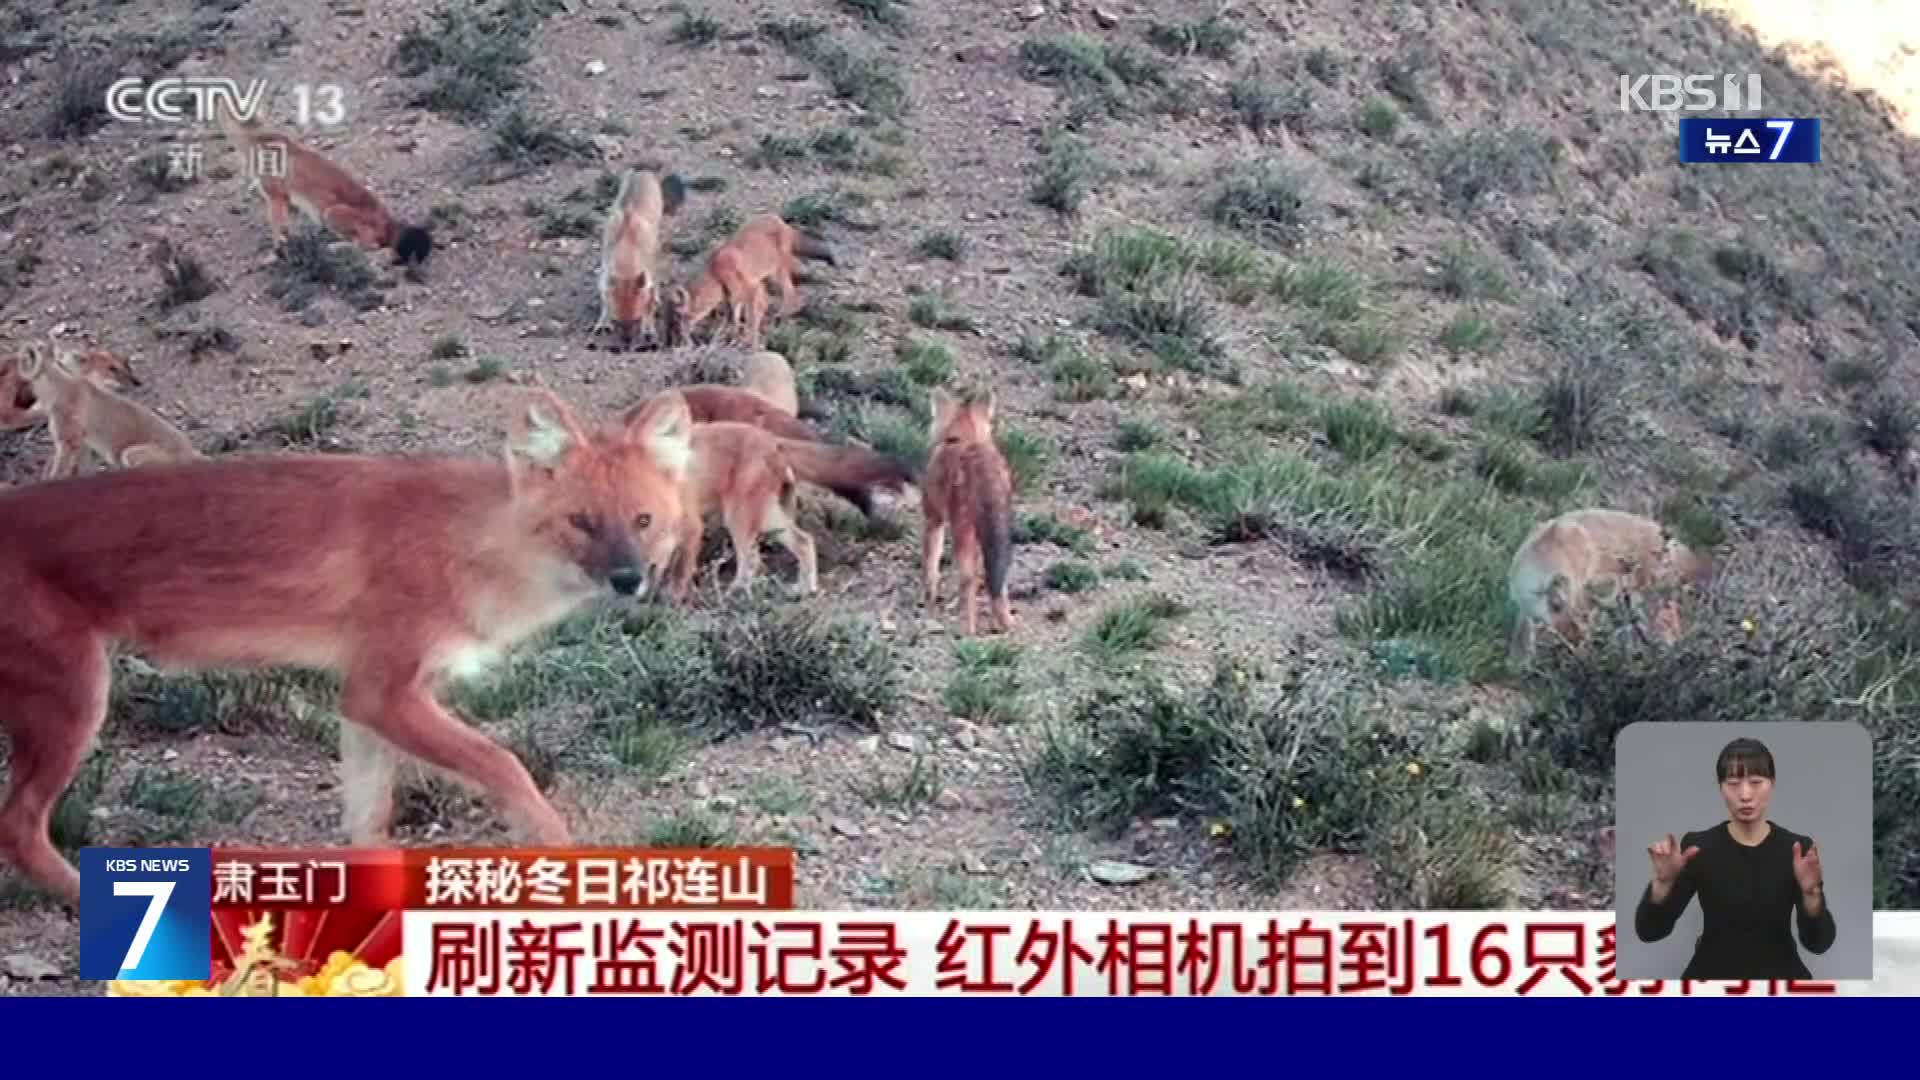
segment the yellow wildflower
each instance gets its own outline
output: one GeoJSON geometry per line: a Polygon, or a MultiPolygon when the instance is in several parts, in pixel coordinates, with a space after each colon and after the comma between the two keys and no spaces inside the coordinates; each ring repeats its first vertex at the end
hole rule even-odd
{"type": "Polygon", "coordinates": [[[1304,798],[1296,796],[1292,802],[1293,809],[1298,810],[1305,808],[1307,804],[1304,798]]]}
{"type": "Polygon", "coordinates": [[[1754,634],[1757,629],[1756,623],[1750,618],[1742,620],[1741,626],[1744,632],[1750,635],[1754,634]]]}
{"type": "Polygon", "coordinates": [[[1407,763],[1406,770],[1410,776],[1417,778],[1422,774],[1423,770],[1421,765],[1416,761],[1407,763]]]}

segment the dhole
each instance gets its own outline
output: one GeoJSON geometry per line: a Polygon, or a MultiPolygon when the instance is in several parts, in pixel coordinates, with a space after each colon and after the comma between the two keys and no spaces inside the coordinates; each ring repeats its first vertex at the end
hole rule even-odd
{"type": "Polygon", "coordinates": [[[823,240],[798,230],[774,214],[763,214],[748,221],[708,258],[704,271],[689,285],[675,288],[670,295],[669,311],[675,343],[686,344],[693,332],[723,301],[728,304],[732,327],[740,343],[757,351],[763,344],[762,331],[769,303],[768,280],[773,283],[782,297],[781,318],[798,312],[802,300],[793,278],[800,257],[836,264],[836,255],[823,240]]]}
{"type": "Polygon", "coordinates": [[[200,452],[181,431],[147,407],[115,393],[112,386],[141,386],[126,358],[106,350],[93,350],[80,355],[57,349],[49,359],[47,347],[32,345],[20,369],[33,401],[32,411],[47,421],[55,450],[45,476],[48,480],[74,475],[85,466],[89,450],[113,467],[132,467],[201,457],[200,452]]]}
{"type": "Polygon", "coordinates": [[[941,560],[947,529],[953,531],[953,560],[959,571],[966,634],[976,636],[978,595],[982,564],[993,618],[998,631],[1009,631],[1016,622],[1007,593],[1012,551],[1012,486],[1010,469],[994,438],[992,426],[996,397],[990,392],[984,401],[963,401],[939,389],[932,391],[932,454],[927,466],[921,503],[925,519],[923,537],[923,572],[928,612],[938,611],[941,560]]]}
{"type": "Polygon", "coordinates": [[[820,442],[820,434],[800,419],[797,392],[791,368],[781,353],[763,350],[754,354],[746,361],[742,386],[713,383],[686,384],[677,388],[686,398],[696,424],[730,421],[753,424],[784,438],[820,442]]]}
{"type": "Polygon", "coordinates": [[[536,389],[515,412],[502,460],[281,454],[235,456],[101,473],[0,491],[0,592],[11,612],[0,624],[0,724],[12,741],[11,787],[0,810],[0,853],[38,884],[77,903],[79,876],[48,839],[49,814],[99,732],[109,703],[109,647],[121,644],[162,668],[231,669],[287,665],[329,670],[341,677],[343,797],[347,830],[355,845],[378,845],[388,830],[396,753],[406,753],[492,794],[546,846],[569,843],[569,830],[510,751],[445,711],[435,698],[443,678],[470,676],[510,647],[604,592],[640,594],[670,555],[681,524],[680,492],[691,451],[685,402],[667,393],[614,429],[588,434],[565,401],[536,389]]]}
{"type": "Polygon", "coordinates": [[[424,264],[432,253],[432,235],[424,225],[408,224],[396,218],[379,198],[344,169],[288,134],[241,121],[228,109],[220,116],[223,129],[243,158],[243,175],[253,177],[253,186],[262,194],[270,227],[277,243],[287,240],[292,208],[369,250],[391,249],[400,265],[424,264]],[[285,162],[284,175],[266,175],[258,165],[265,156],[276,155],[285,162]]]}
{"type": "MultiPolygon", "coordinates": [[[[691,430],[692,461],[686,477],[674,589],[677,599],[688,597],[708,514],[718,513],[730,536],[736,558],[735,588],[750,582],[759,570],[758,539],[770,532],[800,563],[799,590],[806,595],[818,590],[817,564],[814,541],[797,523],[795,496],[798,482],[826,488],[871,515],[874,490],[902,490],[913,482],[912,470],[901,461],[868,449],[781,438],[751,423],[725,422],[695,423],[691,430]]],[[[656,397],[636,407],[631,416],[655,406],[656,397]]]]}
{"type": "MultiPolygon", "coordinates": [[[[1516,662],[1532,657],[1538,625],[1547,625],[1573,644],[1584,641],[1594,588],[1612,589],[1624,585],[1632,592],[1641,594],[1673,585],[1707,586],[1714,575],[1711,560],[1668,536],[1661,524],[1644,516],[1603,508],[1588,508],[1569,512],[1537,525],[1517,551],[1509,571],[1509,595],[1518,612],[1509,654],[1516,662]]],[[[1660,603],[1651,620],[1662,640],[1671,642],[1680,634],[1679,609],[1670,597],[1660,603]]]]}
{"type": "Polygon", "coordinates": [[[651,171],[629,170],[623,175],[620,188],[604,222],[602,257],[598,283],[602,311],[592,333],[612,323],[624,349],[632,346],[636,332],[644,327],[649,341],[658,341],[656,306],[658,298],[657,265],[662,219],[676,213],[685,200],[686,188],[680,176],[671,173],[663,180],[651,171]]]}

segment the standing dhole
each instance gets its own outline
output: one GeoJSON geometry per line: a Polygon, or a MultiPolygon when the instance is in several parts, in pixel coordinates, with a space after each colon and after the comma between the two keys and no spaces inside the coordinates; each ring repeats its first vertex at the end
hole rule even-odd
{"type": "Polygon", "coordinates": [[[674,288],[670,298],[670,315],[675,343],[686,344],[694,331],[723,301],[728,304],[733,330],[740,345],[759,351],[764,343],[763,330],[769,304],[768,281],[776,287],[782,302],[778,318],[797,313],[802,301],[794,276],[800,257],[837,264],[837,256],[824,241],[798,229],[771,213],[750,218],[736,233],[711,254],[702,273],[689,285],[674,288]]]}
{"type": "Polygon", "coordinates": [[[87,461],[89,450],[112,467],[130,467],[202,457],[185,434],[150,409],[115,392],[113,386],[141,386],[126,358],[107,350],[94,350],[78,355],[66,350],[51,350],[35,344],[20,369],[33,400],[32,413],[47,420],[55,451],[44,477],[54,480],[79,473],[87,461]]]}
{"type": "MultiPolygon", "coordinates": [[[[1509,655],[1516,663],[1532,657],[1538,626],[1547,625],[1573,644],[1584,640],[1592,602],[1589,590],[1624,587],[1638,595],[1673,585],[1707,586],[1713,577],[1712,560],[1670,537],[1660,523],[1640,515],[1603,508],[1588,508],[1568,512],[1535,527],[1514,555],[1508,579],[1510,599],[1518,611],[1509,655]]],[[[1681,631],[1677,605],[1670,596],[1658,605],[1651,620],[1663,641],[1673,642],[1681,631]]]]}
{"type": "Polygon", "coordinates": [[[396,753],[409,754],[491,794],[545,845],[568,844],[571,832],[510,750],[449,714],[435,699],[443,679],[470,676],[511,647],[602,593],[639,594],[664,564],[680,531],[680,489],[691,453],[686,405],[672,394],[660,395],[625,424],[589,434],[560,397],[539,388],[516,410],[502,460],[324,455],[246,455],[107,472],[0,491],[0,592],[10,611],[0,623],[0,725],[12,741],[11,785],[0,811],[0,854],[38,884],[77,904],[79,876],[48,838],[49,816],[105,721],[109,697],[109,647],[126,646],[165,670],[294,666],[328,670],[341,678],[343,800],[347,833],[355,845],[381,844],[390,825],[396,753]]]}
{"type": "Polygon", "coordinates": [[[424,264],[431,255],[433,240],[425,225],[409,224],[398,219],[375,194],[343,168],[286,133],[241,120],[230,110],[221,110],[221,125],[229,140],[243,156],[242,174],[249,177],[264,199],[267,218],[276,243],[287,240],[293,209],[368,250],[391,249],[400,265],[424,264]]]}
{"type": "Polygon", "coordinates": [[[923,566],[926,601],[930,613],[938,610],[941,561],[947,529],[953,532],[953,560],[958,570],[966,634],[976,636],[979,586],[983,567],[993,620],[998,631],[1009,631],[1016,622],[1007,594],[1012,552],[1012,481],[1009,467],[994,438],[992,426],[996,397],[990,392],[984,400],[962,400],[936,388],[932,391],[931,456],[926,468],[921,502],[924,515],[923,566]]]}
{"type": "Polygon", "coordinates": [[[659,341],[656,307],[658,299],[657,265],[663,219],[676,213],[684,202],[687,187],[677,174],[668,174],[664,180],[651,171],[629,170],[623,175],[619,190],[604,222],[602,256],[598,285],[602,308],[593,334],[610,323],[617,331],[622,348],[632,347],[637,332],[644,328],[648,342],[659,341]]]}

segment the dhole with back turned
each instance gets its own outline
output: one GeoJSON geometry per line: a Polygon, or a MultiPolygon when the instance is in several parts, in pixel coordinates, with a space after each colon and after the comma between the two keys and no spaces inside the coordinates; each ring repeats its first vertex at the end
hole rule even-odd
{"type": "Polygon", "coordinates": [[[688,285],[676,287],[670,295],[669,314],[675,344],[688,344],[694,331],[724,302],[728,305],[732,328],[740,344],[758,351],[764,343],[763,332],[769,304],[768,281],[774,285],[781,296],[780,318],[798,313],[802,300],[794,276],[800,257],[837,264],[837,256],[825,241],[790,225],[776,214],[762,214],[749,220],[709,256],[702,273],[688,285]]]}
{"type": "Polygon", "coordinates": [[[47,422],[55,449],[44,477],[52,480],[77,474],[84,468],[90,451],[112,467],[123,468],[194,459],[203,456],[183,432],[150,409],[115,392],[114,386],[141,386],[127,358],[107,350],[92,350],[77,354],[54,345],[31,345],[19,371],[33,400],[31,412],[47,422]]]}
{"type": "Polygon", "coordinates": [[[691,423],[681,399],[663,394],[623,424],[589,433],[559,396],[538,388],[516,409],[502,459],[280,454],[202,459],[37,484],[0,492],[0,590],[12,612],[0,625],[0,726],[12,741],[11,784],[0,810],[0,854],[41,886],[77,904],[79,875],[49,841],[49,816],[92,744],[108,711],[110,646],[128,647],[164,671],[294,666],[331,671],[341,678],[343,803],[346,832],[356,846],[382,844],[390,826],[394,772],[401,752],[493,795],[542,845],[568,844],[571,833],[511,751],[443,709],[435,694],[445,679],[471,676],[508,649],[602,594],[642,594],[664,565],[678,536],[691,423]]]}
{"type": "MultiPolygon", "coordinates": [[[[1715,574],[1712,559],[1671,537],[1660,523],[1641,515],[1604,508],[1586,508],[1568,512],[1535,526],[1516,552],[1508,574],[1509,596],[1517,611],[1508,657],[1516,663],[1532,658],[1538,628],[1545,625],[1573,644],[1584,642],[1593,601],[1592,590],[1622,588],[1642,596],[1679,587],[1707,587],[1715,574]]],[[[1666,643],[1676,640],[1681,630],[1678,604],[1669,595],[1658,602],[1651,619],[1655,631],[1666,643]]]]}
{"type": "Polygon", "coordinates": [[[400,266],[424,265],[432,253],[433,239],[426,225],[410,224],[397,218],[380,198],[338,164],[284,132],[241,120],[230,110],[220,110],[221,127],[243,159],[242,175],[250,177],[264,200],[267,219],[277,244],[287,240],[293,210],[298,209],[302,214],[368,250],[391,250],[400,266]],[[269,175],[256,165],[269,149],[284,160],[284,175],[269,175]]]}
{"type": "Polygon", "coordinates": [[[923,576],[928,613],[938,612],[941,561],[948,529],[953,534],[953,558],[960,580],[963,615],[967,636],[978,634],[978,599],[983,569],[993,622],[1000,632],[1010,631],[1017,622],[1007,594],[1012,552],[1012,484],[1010,468],[994,437],[992,425],[996,396],[990,391],[984,400],[963,400],[937,388],[932,391],[931,455],[925,471],[921,502],[923,513],[923,576]]]}
{"type": "Polygon", "coordinates": [[[636,334],[644,328],[648,342],[659,341],[657,314],[658,292],[657,266],[663,219],[678,212],[686,197],[686,183],[675,173],[663,178],[648,170],[628,170],[623,174],[618,192],[603,224],[602,255],[598,281],[601,310],[592,334],[611,324],[617,332],[622,348],[632,348],[636,334]]]}
{"type": "MultiPolygon", "coordinates": [[[[798,591],[805,596],[819,590],[815,541],[797,523],[796,485],[804,483],[831,491],[870,516],[875,490],[903,490],[914,483],[913,470],[900,460],[862,447],[830,445],[782,438],[750,423],[724,422],[695,423],[691,430],[691,461],[682,495],[681,535],[677,541],[673,592],[681,602],[689,597],[708,515],[718,515],[729,534],[737,562],[732,588],[747,586],[759,571],[758,538],[771,533],[799,562],[798,591]]],[[[653,407],[657,397],[635,407],[634,414],[653,407]]]]}

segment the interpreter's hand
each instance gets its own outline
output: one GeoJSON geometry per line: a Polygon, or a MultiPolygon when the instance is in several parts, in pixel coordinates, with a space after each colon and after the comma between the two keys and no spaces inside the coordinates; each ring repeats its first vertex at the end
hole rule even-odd
{"type": "Polygon", "coordinates": [[[1796,841],[1793,846],[1793,874],[1803,892],[1810,893],[1820,887],[1822,880],[1821,864],[1816,845],[1810,840],[1803,855],[1800,843],[1796,841]]]}
{"type": "Polygon", "coordinates": [[[1664,890],[1674,882],[1692,859],[1699,855],[1699,846],[1688,847],[1682,850],[1679,841],[1670,833],[1665,838],[1650,846],[1649,851],[1651,859],[1654,884],[1664,890]]]}

